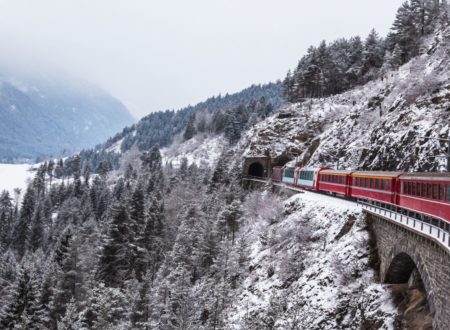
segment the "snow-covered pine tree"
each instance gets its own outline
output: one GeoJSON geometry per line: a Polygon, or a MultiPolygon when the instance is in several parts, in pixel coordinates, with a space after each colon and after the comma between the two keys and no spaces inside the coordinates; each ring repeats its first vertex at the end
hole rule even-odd
{"type": "Polygon", "coordinates": [[[103,240],[97,275],[96,276],[98,281],[102,282],[109,287],[119,287],[130,272],[129,266],[130,260],[130,253],[129,238],[130,228],[129,217],[127,209],[124,204],[120,202],[116,202],[113,206],[111,212],[111,219],[108,225],[108,232],[103,240]]]}

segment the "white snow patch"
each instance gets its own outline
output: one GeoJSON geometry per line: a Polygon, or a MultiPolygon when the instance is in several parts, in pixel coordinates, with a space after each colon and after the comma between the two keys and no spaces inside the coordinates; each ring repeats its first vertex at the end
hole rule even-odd
{"type": "Polygon", "coordinates": [[[124,140],[123,138],[116,142],[108,148],[105,150],[108,152],[121,153],[121,148],[124,140]]]}
{"type": "Polygon", "coordinates": [[[25,189],[29,180],[34,176],[33,172],[29,171],[31,167],[29,164],[0,164],[0,191],[6,190],[13,194],[13,190],[16,188],[25,189]]]}
{"type": "Polygon", "coordinates": [[[205,136],[198,134],[191,139],[180,143],[173,143],[170,147],[161,149],[161,154],[163,159],[163,163],[172,163],[172,166],[176,168],[180,166],[182,159],[186,158],[189,165],[194,163],[198,166],[206,166],[213,167],[220,155],[226,142],[223,136],[205,136]]]}

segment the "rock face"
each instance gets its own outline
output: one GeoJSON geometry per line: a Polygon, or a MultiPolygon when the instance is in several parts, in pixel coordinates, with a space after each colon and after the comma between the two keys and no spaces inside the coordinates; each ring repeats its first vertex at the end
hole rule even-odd
{"type": "Polygon", "coordinates": [[[67,79],[19,78],[0,74],[0,162],[25,161],[52,155],[57,156],[76,151],[82,148],[94,146],[134,121],[125,107],[117,100],[97,87],[85,83],[67,79]]]}
{"type": "Polygon", "coordinates": [[[341,167],[359,169],[399,170],[412,171],[417,170],[426,171],[437,170],[445,164],[445,159],[440,156],[446,152],[446,142],[437,139],[446,139],[449,135],[450,109],[450,27],[429,39],[423,49],[430,50],[409,62],[396,71],[389,71],[381,78],[342,94],[322,99],[310,99],[298,104],[285,105],[281,111],[282,115],[276,114],[252,129],[242,143],[247,156],[270,153],[273,159],[288,154],[291,160],[295,159],[301,164],[335,166],[338,162],[341,167]]]}

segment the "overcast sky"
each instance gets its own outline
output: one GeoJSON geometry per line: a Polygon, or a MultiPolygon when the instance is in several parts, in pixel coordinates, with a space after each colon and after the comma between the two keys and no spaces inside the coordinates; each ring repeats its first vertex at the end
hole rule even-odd
{"type": "Polygon", "coordinates": [[[283,78],[288,69],[295,67],[297,62],[311,44],[317,45],[323,39],[330,41],[339,37],[366,36],[373,27],[382,35],[386,35],[402,0],[207,0],[0,0],[0,39],[2,59],[9,58],[21,64],[25,62],[37,68],[44,62],[48,66],[94,82],[122,101],[137,118],[154,111],[178,108],[201,101],[210,96],[238,91],[254,83],[263,83],[283,78]]]}

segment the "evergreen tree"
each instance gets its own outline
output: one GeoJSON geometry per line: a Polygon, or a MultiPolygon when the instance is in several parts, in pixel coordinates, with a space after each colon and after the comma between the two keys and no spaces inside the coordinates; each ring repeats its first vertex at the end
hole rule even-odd
{"type": "Polygon", "coordinates": [[[41,323],[37,316],[38,304],[38,286],[35,268],[28,264],[19,268],[17,279],[11,289],[8,299],[8,304],[2,311],[0,315],[0,327],[3,329],[16,329],[16,325],[23,329],[32,330],[38,330],[41,323]]]}
{"type": "Polygon", "coordinates": [[[194,112],[189,118],[183,137],[185,141],[189,140],[194,137],[196,133],[195,123],[196,117],[194,112]]]}
{"type": "Polygon", "coordinates": [[[363,74],[367,74],[369,73],[372,78],[376,75],[378,69],[382,67],[384,55],[383,43],[375,29],[372,29],[364,44],[363,57],[362,62],[363,70],[363,74]]]}
{"type": "Polygon", "coordinates": [[[118,202],[113,207],[111,214],[111,218],[107,235],[103,241],[97,274],[96,278],[107,286],[112,287],[119,287],[127,277],[130,271],[129,266],[130,259],[129,232],[129,216],[125,206],[118,202]]]}
{"type": "Polygon", "coordinates": [[[32,223],[34,212],[34,208],[36,200],[35,192],[33,186],[29,185],[25,194],[22,204],[20,212],[20,216],[17,224],[14,230],[13,245],[17,252],[20,257],[24,256],[26,249],[26,241],[27,243],[30,231],[30,224],[32,223]]]}
{"type": "Polygon", "coordinates": [[[75,302],[73,297],[67,306],[67,309],[65,314],[61,321],[58,321],[57,326],[57,330],[78,330],[82,328],[82,323],[78,316],[76,303],[75,302]]]}

